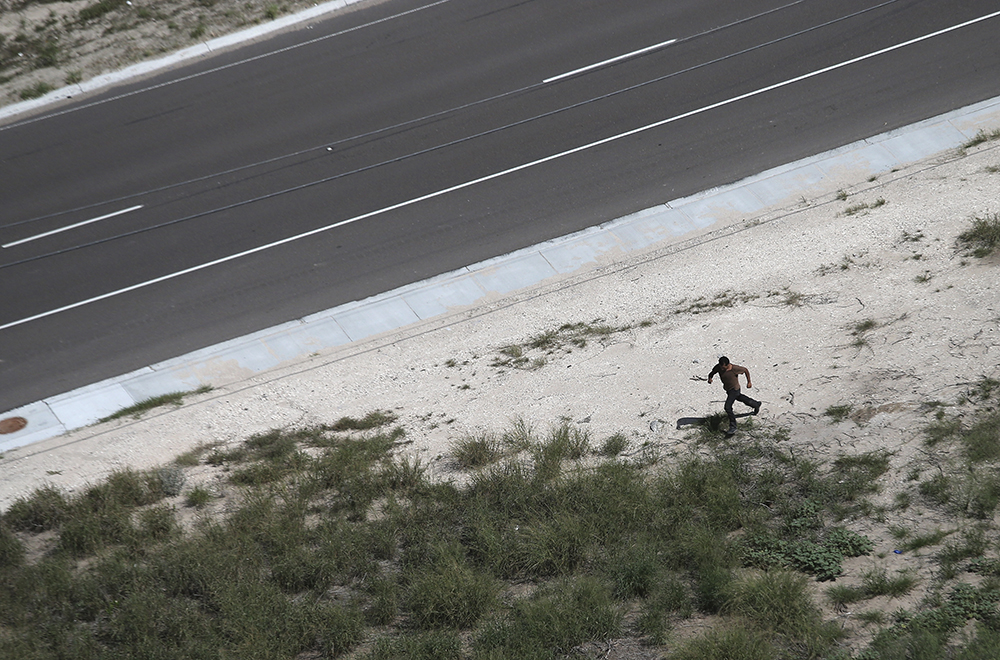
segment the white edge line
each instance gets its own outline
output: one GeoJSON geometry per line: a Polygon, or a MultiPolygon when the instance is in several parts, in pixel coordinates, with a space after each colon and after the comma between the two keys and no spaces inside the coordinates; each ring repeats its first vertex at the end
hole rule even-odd
{"type": "Polygon", "coordinates": [[[0,330],[6,329],[136,290],[289,243],[372,217],[396,210],[462,189],[628,137],[692,116],[746,99],[869,59],[999,16],[1000,10],[920,37],[777,83],[665,119],[584,145],[418,197],[289,237],[133,285],[2,325],[0,330]]]}
{"type": "Polygon", "coordinates": [[[141,204],[104,215],[67,226],[5,244],[0,247],[5,248],[9,248],[66,231],[130,212],[143,208],[141,204]]]}
{"type": "Polygon", "coordinates": [[[608,65],[622,60],[640,55],[666,46],[676,42],[678,39],[672,39],[651,46],[596,63],[568,72],[541,81],[546,84],[590,70],[608,65]]]}

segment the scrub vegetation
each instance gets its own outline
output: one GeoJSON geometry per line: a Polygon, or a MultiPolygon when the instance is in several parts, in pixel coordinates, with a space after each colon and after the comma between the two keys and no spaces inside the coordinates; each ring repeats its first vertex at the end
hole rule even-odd
{"type": "MultiPolygon", "coordinates": [[[[540,333],[530,338],[525,342],[502,347],[492,361],[491,366],[497,368],[537,369],[545,365],[550,357],[560,354],[571,353],[573,349],[586,347],[589,341],[605,341],[618,334],[631,329],[631,325],[613,326],[599,318],[588,323],[584,322],[568,323],[540,333]]],[[[652,321],[642,321],[638,327],[647,327],[652,321]]]]}
{"type": "Polygon", "coordinates": [[[65,85],[73,85],[100,74],[120,69],[139,61],[163,55],[215,37],[276,19],[283,15],[314,6],[310,0],[288,0],[278,3],[256,0],[95,0],[86,3],[43,0],[0,0],[0,104],[36,98],[65,85]]]}
{"type": "Polygon", "coordinates": [[[979,258],[985,258],[995,253],[1000,247],[1000,214],[995,213],[984,217],[977,217],[973,219],[972,227],[958,236],[958,243],[960,248],[965,254],[979,258]]]}
{"type": "MultiPolygon", "coordinates": [[[[937,405],[924,437],[929,450],[954,447],[948,460],[912,466],[904,489],[910,502],[947,515],[954,527],[921,536],[897,525],[889,530],[904,552],[934,553],[937,572],[927,575],[885,569],[873,538],[857,530],[885,524],[886,510],[874,503],[893,461],[888,451],[844,454],[824,462],[801,455],[787,430],[749,420],[739,440],[728,440],[705,424],[688,434],[689,454],[667,457],[651,444],[631,453],[622,433],[598,441],[566,420],[539,432],[522,420],[499,432],[461,438],[452,446],[453,479],[429,478],[426,465],[402,451],[407,432],[386,410],[309,428],[272,430],[230,447],[204,447],[157,471],[116,471],[106,481],[71,495],[46,486],[15,502],[0,518],[0,656],[22,658],[319,658],[590,658],[626,638],[669,660],[733,658],[995,658],[1000,645],[1000,542],[993,520],[999,501],[1000,383],[983,377],[946,409],[937,405]],[[852,630],[830,613],[858,608],[857,625],[869,632],[869,643],[851,646],[852,630]],[[185,471],[213,466],[226,478],[218,485],[185,485],[185,471]],[[917,589],[926,594],[911,611],[890,604],[917,589]],[[853,557],[867,557],[859,575],[845,580],[845,563],[853,557]],[[714,621],[700,634],[675,633],[694,620],[714,621]]],[[[846,403],[827,412],[834,419],[850,408],[846,403]]]]}
{"type": "Polygon", "coordinates": [[[106,417],[100,419],[97,423],[101,423],[125,417],[130,417],[137,419],[150,410],[167,405],[180,406],[186,396],[206,393],[212,390],[212,386],[201,386],[195,390],[187,392],[174,392],[147,398],[131,406],[125,407],[106,417]]]}

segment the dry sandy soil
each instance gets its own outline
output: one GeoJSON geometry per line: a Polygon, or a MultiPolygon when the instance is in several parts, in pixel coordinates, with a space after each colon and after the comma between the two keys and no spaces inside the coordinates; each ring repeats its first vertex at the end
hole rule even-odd
{"type": "MultiPolygon", "coordinates": [[[[711,414],[722,407],[722,387],[705,383],[707,373],[722,353],[751,370],[755,387],[748,393],[764,402],[760,420],[790,429],[788,444],[796,452],[823,459],[882,448],[894,453],[877,502],[891,509],[895,494],[956,459],[947,448],[928,450],[921,431],[931,419],[923,403],[951,403],[982,376],[1000,378],[1000,259],[966,257],[955,244],[974,219],[1000,211],[1000,143],[990,142],[968,150],[950,152],[874,180],[846,183],[842,195],[801,200],[673,244],[592,268],[569,277],[371,340],[324,353],[255,378],[186,399],[184,405],[84,429],[0,456],[0,509],[46,483],[73,492],[123,466],[141,469],[158,466],[199,445],[238,443],[258,431],[326,422],[379,409],[393,410],[407,431],[408,450],[419,455],[437,477],[461,479],[448,459],[449,445],[467,434],[504,430],[517,418],[543,429],[565,418],[588,430],[597,442],[619,431],[627,434],[634,449],[648,442],[668,456],[693,450],[677,419],[711,414]],[[503,349],[569,323],[596,323],[630,327],[582,347],[565,344],[551,351],[526,350],[523,367],[504,365],[503,349]],[[851,405],[851,417],[835,423],[823,412],[836,405],[851,405]]],[[[206,25],[205,38],[265,19],[266,1],[204,0],[199,3],[133,0],[132,8],[148,7],[157,18],[139,20],[137,12],[109,15],[84,32],[60,37],[68,58],[56,66],[23,73],[0,85],[3,103],[13,101],[15,92],[47,79],[57,87],[74,71],[85,78],[191,43],[197,26],[206,25]]],[[[916,504],[883,522],[863,521],[855,528],[878,543],[873,556],[848,561],[846,583],[856,583],[864,568],[909,569],[926,578],[934,570],[931,554],[893,555],[889,524],[927,531],[956,525],[916,504]]],[[[43,24],[56,11],[54,29],[92,1],[45,4],[14,13],[14,0],[0,0],[0,34],[43,24]]],[[[189,471],[188,486],[222,480],[204,465],[189,471]]],[[[882,603],[887,611],[913,606],[923,595],[920,587],[908,597],[882,603]]],[[[645,652],[624,643],[611,657],[644,657],[645,652]]],[[[865,636],[849,612],[828,612],[858,630],[858,644],[865,636]]],[[[285,11],[313,3],[281,2],[285,11]]]]}

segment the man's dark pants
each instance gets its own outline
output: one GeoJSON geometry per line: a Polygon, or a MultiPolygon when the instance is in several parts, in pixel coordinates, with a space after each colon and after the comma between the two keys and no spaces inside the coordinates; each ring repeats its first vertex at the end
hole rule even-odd
{"type": "Polygon", "coordinates": [[[733,402],[739,401],[755,409],[760,407],[761,403],[743,394],[740,389],[734,389],[732,390],[727,390],[727,399],[724,407],[729,419],[729,429],[728,433],[735,433],[737,429],[737,424],[736,417],[733,410],[733,402]]]}

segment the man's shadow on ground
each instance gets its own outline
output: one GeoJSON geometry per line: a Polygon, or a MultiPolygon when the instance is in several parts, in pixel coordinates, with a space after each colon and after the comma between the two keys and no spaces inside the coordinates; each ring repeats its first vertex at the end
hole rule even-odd
{"type": "MultiPolygon", "coordinates": [[[[686,426],[692,426],[696,425],[707,426],[714,422],[717,426],[728,418],[724,415],[715,415],[710,417],[683,417],[678,419],[676,423],[676,428],[680,429],[686,426]]],[[[736,418],[752,416],[752,412],[734,414],[736,418]]]]}

